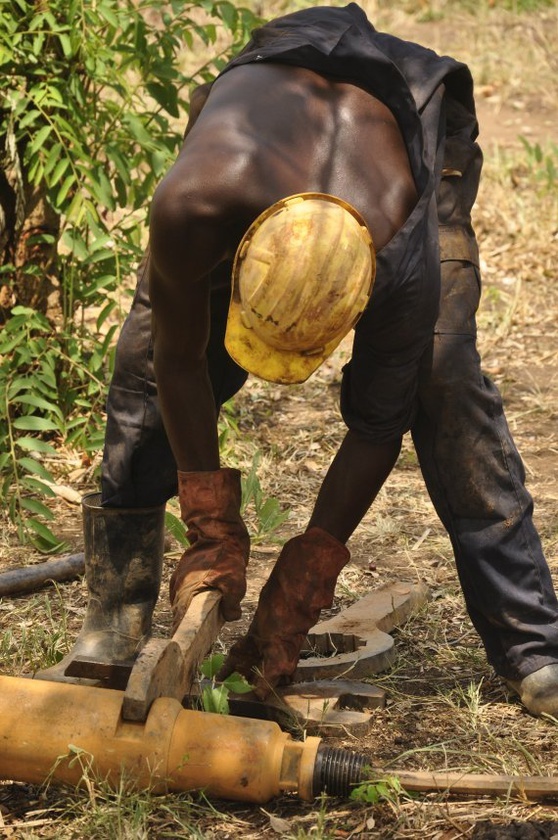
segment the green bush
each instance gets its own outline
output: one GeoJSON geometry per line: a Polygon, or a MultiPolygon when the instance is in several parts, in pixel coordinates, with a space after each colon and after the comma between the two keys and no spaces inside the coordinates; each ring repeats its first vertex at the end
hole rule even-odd
{"type": "MultiPolygon", "coordinates": [[[[0,334],[0,488],[21,539],[31,539],[40,550],[53,550],[59,544],[44,523],[49,511],[36,497],[48,492],[49,471],[41,462],[58,442],[88,449],[98,448],[102,440],[102,407],[111,366],[112,337],[120,319],[118,290],[138,261],[145,238],[146,209],[157,182],[174,159],[181,142],[191,85],[214,78],[231,52],[239,48],[257,21],[253,13],[226,0],[191,2],[151,0],[50,0],[49,4],[27,0],[7,0],[0,6],[0,170],[8,165],[19,170],[22,191],[39,190],[60,221],[59,239],[55,242],[55,269],[60,297],[60,317],[55,325],[36,312],[17,307],[0,334]],[[216,56],[209,61],[194,59],[205,46],[216,56]],[[85,317],[95,310],[95,319],[85,317]]],[[[14,265],[0,266],[0,280],[12,276],[14,265]]],[[[56,239],[50,233],[35,234],[38,243],[56,239]]],[[[30,276],[38,273],[38,266],[28,265],[22,270],[30,276]]]]}

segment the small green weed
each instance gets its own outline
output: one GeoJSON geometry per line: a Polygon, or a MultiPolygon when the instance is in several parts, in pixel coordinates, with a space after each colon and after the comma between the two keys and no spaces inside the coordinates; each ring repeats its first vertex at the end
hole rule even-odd
{"type": "MultiPolygon", "coordinates": [[[[261,453],[257,452],[255,456],[250,470],[246,477],[242,476],[242,489],[241,514],[245,516],[247,509],[251,506],[255,515],[249,523],[252,529],[251,538],[252,543],[257,544],[266,540],[277,541],[273,536],[275,531],[288,519],[289,511],[282,511],[277,499],[273,497],[265,497],[257,474],[257,470],[261,459],[261,453]]],[[[166,529],[171,535],[182,547],[187,548],[189,544],[186,533],[186,527],[180,518],[167,509],[165,516],[166,529]]]]}
{"type": "Polygon", "coordinates": [[[233,673],[218,685],[216,683],[216,676],[223,664],[225,658],[224,654],[213,654],[200,665],[200,672],[205,678],[211,680],[210,685],[203,686],[201,694],[201,704],[204,711],[220,714],[229,714],[229,697],[230,693],[241,694],[250,692],[252,687],[243,676],[237,673],[233,673]]]}
{"type": "Polygon", "coordinates": [[[498,5],[505,9],[515,13],[523,13],[535,11],[553,6],[555,0],[499,0],[498,5]]]}
{"type": "Polygon", "coordinates": [[[313,826],[308,830],[301,826],[297,826],[294,831],[282,835],[289,840],[332,840],[338,835],[334,821],[328,814],[328,800],[326,795],[322,794],[319,801],[319,805],[314,813],[313,826]],[[328,827],[328,820],[331,824],[331,828],[328,827]]]}
{"type": "Polygon", "coordinates": [[[261,451],[255,454],[250,471],[243,481],[241,509],[243,516],[248,506],[252,504],[256,517],[255,530],[251,535],[252,542],[257,544],[270,539],[274,542],[273,533],[289,518],[289,511],[283,511],[277,499],[270,497],[265,498],[257,473],[261,458],[261,451]]]}
{"type": "Polygon", "coordinates": [[[238,422],[233,400],[228,400],[221,408],[218,424],[219,440],[219,449],[221,457],[225,459],[234,453],[234,447],[236,442],[240,437],[238,422]]]}
{"type": "Polygon", "coordinates": [[[399,780],[396,776],[386,776],[385,778],[367,781],[355,787],[351,793],[351,799],[364,803],[376,805],[382,802],[398,803],[401,797],[405,792],[399,780]]]}
{"type": "Polygon", "coordinates": [[[149,790],[135,791],[133,780],[123,773],[116,787],[106,779],[99,776],[94,767],[94,755],[73,744],[69,744],[66,754],[58,756],[44,785],[45,790],[49,785],[57,768],[61,763],[72,768],[78,767],[82,775],[76,787],[88,798],[87,807],[83,808],[83,795],[71,797],[62,818],[70,821],[77,833],[72,833],[71,837],[94,837],[99,840],[148,840],[152,813],[157,807],[153,794],[149,790]]]}

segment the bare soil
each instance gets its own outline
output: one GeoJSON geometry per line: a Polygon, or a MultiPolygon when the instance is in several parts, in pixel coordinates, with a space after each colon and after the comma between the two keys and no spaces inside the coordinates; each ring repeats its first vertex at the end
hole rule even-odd
{"type": "MultiPolygon", "coordinates": [[[[555,143],[558,118],[554,60],[544,45],[557,29],[556,9],[528,16],[446,16],[424,22],[402,12],[384,12],[371,2],[366,10],[386,16],[386,29],[470,62],[476,79],[481,142],[486,152],[486,173],[475,216],[482,254],[485,292],[479,322],[484,368],[503,392],[508,420],[525,463],[529,488],[536,501],[536,520],[553,576],[558,576],[558,530],[556,523],[558,448],[556,407],[558,403],[558,289],[554,281],[558,235],[556,181],[548,191],[533,176],[533,160],[526,160],[522,135],[531,146],[555,143]],[[513,37],[538,47],[540,89],[531,78],[533,55],[510,54],[501,44],[513,37]]],[[[372,588],[397,579],[425,582],[431,589],[431,603],[394,634],[398,658],[393,670],[372,680],[388,692],[388,706],[375,714],[369,736],[357,739],[342,734],[330,744],[356,750],[395,775],[398,769],[456,769],[475,772],[553,775],[558,773],[557,721],[532,719],[492,672],[464,608],[448,539],[426,494],[410,441],[406,441],[396,468],[350,543],[352,561],[340,577],[334,610],[341,609],[372,588]]],[[[430,794],[419,797],[400,796],[376,806],[330,799],[318,806],[284,796],[263,808],[220,802],[191,819],[197,833],[174,829],[161,804],[152,804],[149,834],[97,832],[97,837],[164,837],[193,836],[215,838],[299,837],[503,840],[558,837],[558,804],[430,794]]],[[[287,389],[251,380],[234,403],[240,437],[231,432],[226,460],[249,470],[256,452],[262,453],[259,474],[264,494],[278,499],[291,515],[277,533],[254,544],[243,620],[225,627],[218,647],[225,648],[244,631],[277,552],[275,537],[281,541],[303,530],[324,473],[345,432],[338,411],[340,369],[349,351],[346,342],[307,384],[287,389]]],[[[43,792],[26,784],[0,783],[0,837],[89,837],[74,806],[75,827],[64,813],[74,801],[69,793],[43,792]]],[[[85,584],[77,580],[39,594],[0,601],[0,631],[21,640],[48,606],[56,614],[61,598],[68,613],[70,638],[78,632],[86,601],[85,584]]],[[[61,453],[61,480],[80,492],[95,488],[94,466],[82,464],[79,453],[61,453]]],[[[58,531],[76,551],[81,547],[79,507],[58,499],[54,506],[58,531]]],[[[0,566],[4,569],[42,560],[19,545],[7,530],[0,544],[0,566]]],[[[169,620],[165,589],[155,614],[155,633],[168,634],[169,620]]],[[[33,669],[33,662],[16,656],[2,665],[5,673],[20,674],[33,669]]],[[[167,577],[180,553],[177,545],[170,545],[166,557],[167,577]]],[[[166,797],[167,807],[178,807],[179,798],[166,797]]],[[[252,530],[258,530],[254,513],[248,514],[252,530]]]]}

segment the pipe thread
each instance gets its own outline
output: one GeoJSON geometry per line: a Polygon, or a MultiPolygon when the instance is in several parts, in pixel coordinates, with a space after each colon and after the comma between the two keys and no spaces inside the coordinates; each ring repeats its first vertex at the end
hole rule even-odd
{"type": "Polygon", "coordinates": [[[314,794],[319,795],[322,791],[333,796],[348,797],[354,785],[362,781],[363,775],[363,768],[369,764],[369,760],[364,756],[343,749],[321,746],[318,751],[314,771],[314,794]]]}

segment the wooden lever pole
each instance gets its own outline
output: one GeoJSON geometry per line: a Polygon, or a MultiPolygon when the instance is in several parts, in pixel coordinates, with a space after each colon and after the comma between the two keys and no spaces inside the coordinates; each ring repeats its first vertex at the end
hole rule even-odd
{"type": "Polygon", "coordinates": [[[539,800],[558,799],[558,777],[530,776],[436,771],[402,771],[396,770],[388,771],[384,769],[370,771],[371,779],[376,780],[392,776],[397,778],[403,788],[410,792],[447,792],[452,794],[498,796],[513,796],[529,800],[539,800]]]}

